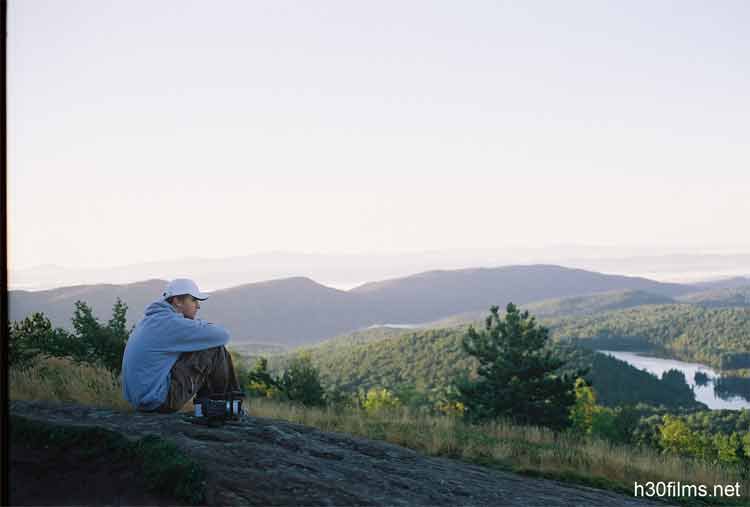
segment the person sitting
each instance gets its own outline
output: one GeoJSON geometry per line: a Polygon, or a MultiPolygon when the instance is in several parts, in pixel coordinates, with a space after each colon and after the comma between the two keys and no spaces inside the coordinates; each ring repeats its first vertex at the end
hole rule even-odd
{"type": "Polygon", "coordinates": [[[144,317],[135,327],[130,335],[124,352],[122,366],[122,391],[124,397],[137,411],[167,413],[178,411],[195,396],[200,399],[209,395],[241,391],[231,356],[225,348],[230,339],[229,334],[223,327],[195,318],[201,301],[205,301],[209,296],[201,291],[193,280],[182,278],[169,282],[160,298],[146,306],[144,317]]]}

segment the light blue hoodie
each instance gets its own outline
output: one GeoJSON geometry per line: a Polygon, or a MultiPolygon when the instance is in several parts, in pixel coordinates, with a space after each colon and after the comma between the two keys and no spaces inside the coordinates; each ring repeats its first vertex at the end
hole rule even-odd
{"type": "Polygon", "coordinates": [[[122,365],[122,384],[123,396],[134,408],[144,410],[155,410],[166,400],[171,378],[171,369],[181,352],[196,351],[226,345],[229,341],[229,334],[223,327],[198,319],[187,319],[164,300],[158,300],[148,305],[145,310],[145,316],[136,326],[130,335],[125,348],[122,365]]]}

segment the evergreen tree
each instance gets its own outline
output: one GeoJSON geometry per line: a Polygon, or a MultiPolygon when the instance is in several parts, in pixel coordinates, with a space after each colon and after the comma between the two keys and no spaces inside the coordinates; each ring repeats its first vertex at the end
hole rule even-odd
{"type": "Polygon", "coordinates": [[[76,361],[101,366],[111,371],[118,376],[120,372],[125,348],[129,333],[126,327],[126,319],[127,305],[117,298],[113,310],[112,317],[106,325],[102,325],[93,314],[92,309],[84,302],[76,300],[74,316],[72,320],[76,339],[67,341],[68,350],[60,350],[60,355],[67,355],[76,361]]]}
{"type": "Polygon", "coordinates": [[[310,355],[300,355],[292,360],[289,366],[282,376],[279,383],[283,391],[290,400],[302,403],[307,406],[325,406],[324,390],[320,381],[319,371],[312,365],[310,355]]]}
{"type": "Polygon", "coordinates": [[[497,306],[493,306],[485,322],[485,329],[479,332],[470,327],[463,339],[462,344],[464,351],[479,361],[478,376],[476,380],[463,379],[457,383],[458,400],[464,404],[466,417],[472,422],[498,418],[508,418],[520,424],[529,424],[545,426],[555,429],[566,427],[570,423],[569,414],[575,400],[574,386],[576,378],[586,373],[580,371],[573,374],[558,375],[554,373],[565,363],[543,348],[549,339],[549,329],[537,324],[527,311],[522,312],[511,303],[507,306],[505,318],[500,318],[497,306]]]}
{"type": "Polygon", "coordinates": [[[36,312],[21,321],[14,322],[8,326],[8,362],[10,367],[22,370],[34,366],[39,358],[53,355],[52,344],[59,342],[66,333],[61,329],[55,329],[47,317],[42,313],[36,312]]]}
{"type": "Polygon", "coordinates": [[[74,333],[70,333],[61,328],[53,328],[49,320],[41,313],[35,313],[19,322],[14,322],[9,328],[9,362],[11,366],[23,369],[32,365],[40,357],[67,357],[78,363],[85,363],[106,368],[116,375],[120,373],[123,355],[129,332],[126,319],[127,305],[118,298],[113,308],[112,318],[103,326],[93,314],[92,309],[84,302],[76,300],[74,316],[72,320],[74,333]]]}

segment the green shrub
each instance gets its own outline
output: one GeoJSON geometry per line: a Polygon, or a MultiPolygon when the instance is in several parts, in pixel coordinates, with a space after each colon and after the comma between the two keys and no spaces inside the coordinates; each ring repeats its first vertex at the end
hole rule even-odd
{"type": "Polygon", "coordinates": [[[268,363],[266,357],[261,357],[257,359],[255,367],[251,370],[246,372],[241,369],[238,373],[238,377],[246,392],[251,397],[255,397],[280,398],[283,394],[281,386],[278,379],[274,378],[268,371],[268,363]]]}
{"type": "Polygon", "coordinates": [[[380,412],[394,409],[402,406],[402,404],[396,396],[385,388],[370,388],[367,392],[364,399],[363,407],[366,412],[371,415],[380,412]]]}

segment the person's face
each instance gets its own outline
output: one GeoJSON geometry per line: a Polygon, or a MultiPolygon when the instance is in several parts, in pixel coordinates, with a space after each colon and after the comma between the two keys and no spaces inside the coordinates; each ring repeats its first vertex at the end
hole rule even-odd
{"type": "Polygon", "coordinates": [[[194,319],[197,312],[200,307],[200,303],[197,299],[190,295],[184,295],[186,296],[175,298],[173,301],[173,305],[178,312],[183,314],[184,318],[194,319]]]}

